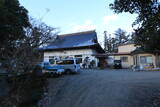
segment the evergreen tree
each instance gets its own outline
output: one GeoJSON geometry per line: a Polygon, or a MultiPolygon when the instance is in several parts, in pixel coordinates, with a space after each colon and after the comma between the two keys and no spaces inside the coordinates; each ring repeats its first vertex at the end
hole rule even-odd
{"type": "Polygon", "coordinates": [[[104,33],[104,48],[105,52],[110,52],[108,53],[117,52],[118,51],[118,47],[121,43],[122,44],[129,42],[132,42],[133,41],[132,38],[133,40],[132,36],[128,35],[127,36],[127,32],[119,28],[119,29],[116,30],[114,34],[115,36],[116,37],[111,37],[111,35],[110,33],[108,38],[106,31],[104,33]]]}
{"type": "Polygon", "coordinates": [[[7,79],[9,84],[9,87],[7,87],[9,91],[8,95],[2,98],[1,97],[0,106],[5,107],[33,107],[37,106],[37,102],[41,99],[46,89],[47,82],[45,78],[38,76],[37,75],[37,71],[38,72],[42,69],[39,67],[35,67],[39,58],[40,54],[38,48],[43,45],[46,44],[52,40],[53,40],[57,32],[54,32],[55,28],[50,27],[43,23],[36,20],[29,20],[27,11],[24,7],[19,4],[18,0],[0,0],[0,14],[1,12],[0,19],[0,71],[2,68],[6,71],[12,72],[11,73],[11,74],[15,73],[15,74],[19,73],[22,75],[15,76],[17,75],[13,75],[7,79]]]}
{"type": "Polygon", "coordinates": [[[126,36],[126,31],[123,30],[119,28],[119,29],[116,30],[114,34],[115,34],[115,38],[117,39],[117,44],[123,44],[127,42],[129,39],[127,34],[126,36]]]}
{"type": "Polygon", "coordinates": [[[26,9],[22,6],[21,7],[18,0],[0,0],[0,11],[1,15],[0,16],[0,61],[4,66],[8,66],[5,68],[9,69],[9,68],[14,65],[13,56],[13,54],[17,49],[21,40],[23,40],[25,37],[25,31],[24,29],[30,25],[28,18],[28,13],[26,9]]]}
{"type": "Polygon", "coordinates": [[[140,46],[147,48],[145,49],[156,50],[160,50],[160,45],[158,45],[160,40],[160,1],[158,0],[115,0],[113,4],[110,4],[111,9],[113,9],[115,13],[130,12],[128,13],[134,14],[138,14],[138,16],[133,25],[138,25],[138,27],[135,31],[135,43],[138,45],[142,45],[140,46]]]}

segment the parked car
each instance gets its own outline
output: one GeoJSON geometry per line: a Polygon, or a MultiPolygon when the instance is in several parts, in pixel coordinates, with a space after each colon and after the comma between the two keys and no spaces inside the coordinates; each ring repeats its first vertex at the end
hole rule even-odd
{"type": "Polygon", "coordinates": [[[69,74],[73,73],[77,73],[80,72],[80,65],[77,60],[78,59],[72,58],[67,58],[69,59],[60,60],[56,62],[58,65],[63,65],[65,72],[65,73],[69,74]]]}
{"type": "Polygon", "coordinates": [[[43,70],[42,71],[43,74],[47,74],[58,75],[62,75],[64,72],[64,67],[61,65],[51,65],[50,62],[43,62],[39,65],[41,66],[43,70]]]}
{"type": "Polygon", "coordinates": [[[49,68],[47,67],[51,66],[50,62],[40,62],[42,63],[38,64],[42,69],[49,68]]]}
{"type": "Polygon", "coordinates": [[[121,69],[122,67],[121,60],[114,60],[114,68],[117,69],[121,69]]]}

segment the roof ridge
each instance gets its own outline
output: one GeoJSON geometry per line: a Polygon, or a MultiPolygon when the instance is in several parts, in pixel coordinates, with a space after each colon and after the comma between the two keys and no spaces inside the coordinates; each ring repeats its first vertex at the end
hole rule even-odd
{"type": "Polygon", "coordinates": [[[79,34],[77,35],[81,34],[85,34],[93,32],[95,32],[95,30],[91,30],[89,31],[85,31],[73,33],[66,34],[58,35],[59,36],[71,36],[77,34],[75,35],[79,34]]]}

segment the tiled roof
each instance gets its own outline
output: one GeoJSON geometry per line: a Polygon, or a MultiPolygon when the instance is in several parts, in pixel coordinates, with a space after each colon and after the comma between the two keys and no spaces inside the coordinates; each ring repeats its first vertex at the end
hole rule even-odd
{"type": "Polygon", "coordinates": [[[133,51],[131,53],[132,55],[144,53],[156,54],[160,54],[160,50],[149,50],[142,47],[138,47],[133,51]]]}
{"type": "Polygon", "coordinates": [[[88,32],[83,32],[68,34],[62,35],[58,35],[57,39],[52,43],[49,45],[45,47],[43,47],[43,50],[49,50],[62,49],[73,48],[84,47],[96,45],[98,44],[97,39],[97,35],[95,31],[86,31],[88,32]]]}

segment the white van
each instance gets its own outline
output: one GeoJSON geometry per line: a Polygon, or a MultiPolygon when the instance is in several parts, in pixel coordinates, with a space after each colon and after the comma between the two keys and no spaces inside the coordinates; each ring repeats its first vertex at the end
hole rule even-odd
{"type": "Polygon", "coordinates": [[[56,60],[56,64],[61,65],[63,65],[65,72],[65,73],[69,74],[70,73],[76,73],[80,72],[80,65],[77,60],[78,59],[72,58],[67,58],[69,59],[65,59],[57,61],[56,60]]]}

